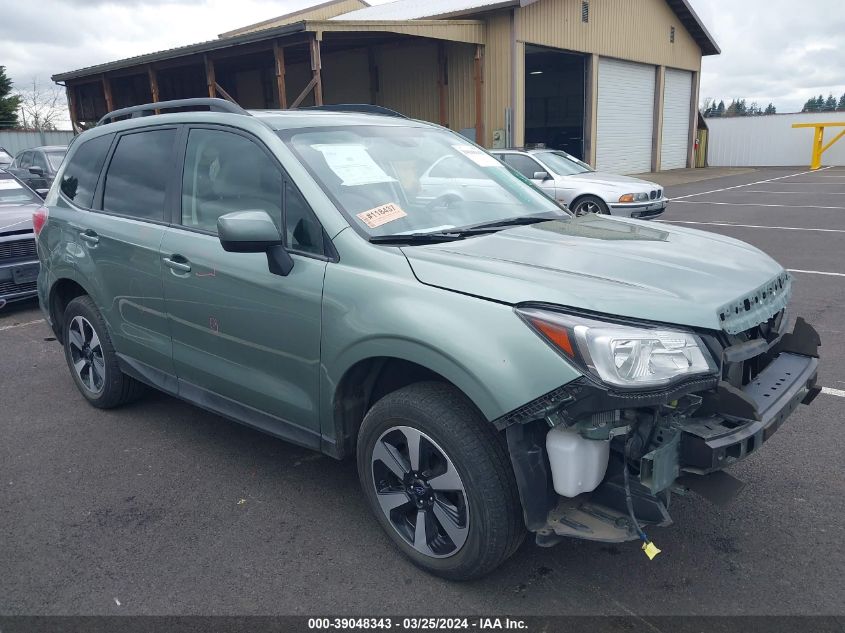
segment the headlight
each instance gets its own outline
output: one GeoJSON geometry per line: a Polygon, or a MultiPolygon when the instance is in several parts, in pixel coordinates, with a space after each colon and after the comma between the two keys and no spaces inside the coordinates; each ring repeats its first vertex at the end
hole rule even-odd
{"type": "Polygon", "coordinates": [[[637,201],[646,201],[650,198],[648,193],[629,193],[627,194],[623,194],[619,199],[619,203],[629,203],[637,201]]]}
{"type": "Polygon", "coordinates": [[[608,323],[534,308],[516,309],[526,323],[563,355],[591,373],[605,383],[618,387],[643,388],[663,386],[691,376],[714,373],[717,369],[710,354],[698,336],[688,332],[608,323]]]}

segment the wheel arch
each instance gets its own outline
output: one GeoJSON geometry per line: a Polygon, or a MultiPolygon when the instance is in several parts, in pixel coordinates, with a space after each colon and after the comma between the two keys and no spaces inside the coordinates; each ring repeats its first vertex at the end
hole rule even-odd
{"type": "Polygon", "coordinates": [[[567,206],[574,211],[575,207],[585,198],[593,198],[601,202],[609,213],[610,205],[611,203],[603,196],[594,192],[579,192],[573,199],[571,203],[567,206]]]}
{"type": "Polygon", "coordinates": [[[349,364],[331,390],[328,424],[324,424],[323,435],[328,441],[324,443],[324,450],[339,458],[354,454],[358,429],[368,410],[379,400],[390,393],[416,382],[435,381],[451,385],[463,394],[485,419],[490,420],[490,406],[481,404],[494,402],[486,387],[466,370],[444,356],[426,361],[414,356],[418,360],[409,360],[410,355],[366,355],[349,364]]]}
{"type": "Polygon", "coordinates": [[[57,339],[60,343],[64,342],[63,338],[64,334],[62,317],[67,306],[74,298],[86,295],[91,297],[91,294],[84,284],[78,280],[70,277],[62,277],[55,280],[50,287],[48,298],[48,309],[52,327],[57,339]]]}

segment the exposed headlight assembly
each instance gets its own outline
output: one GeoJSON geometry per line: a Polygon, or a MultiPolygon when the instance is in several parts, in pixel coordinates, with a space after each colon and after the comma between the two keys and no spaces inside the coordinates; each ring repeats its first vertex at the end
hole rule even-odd
{"type": "Polygon", "coordinates": [[[714,374],[717,369],[712,357],[698,336],[692,333],[661,328],[639,327],[603,322],[537,308],[520,308],[516,311],[524,321],[560,353],[608,385],[627,388],[647,388],[664,386],[697,375],[714,374]]]}

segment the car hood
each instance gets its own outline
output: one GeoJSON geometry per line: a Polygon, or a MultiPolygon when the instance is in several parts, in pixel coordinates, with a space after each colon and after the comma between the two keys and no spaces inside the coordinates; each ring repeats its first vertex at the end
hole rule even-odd
{"type": "Polygon", "coordinates": [[[635,185],[642,189],[660,188],[660,185],[636,178],[597,171],[595,172],[587,172],[563,177],[564,181],[585,182],[592,184],[611,187],[630,188],[631,185],[635,185]]]}
{"type": "Polygon", "coordinates": [[[36,203],[20,204],[8,205],[0,204],[0,236],[6,233],[24,230],[32,230],[32,215],[40,206],[36,203]]]}
{"type": "Polygon", "coordinates": [[[741,331],[769,318],[784,306],[789,296],[790,279],[781,266],[760,250],[737,240],[692,229],[591,215],[571,219],[557,220],[504,230],[493,234],[443,244],[402,247],[415,274],[422,283],[509,304],[539,302],[621,316],[733,332],[741,331]]]}

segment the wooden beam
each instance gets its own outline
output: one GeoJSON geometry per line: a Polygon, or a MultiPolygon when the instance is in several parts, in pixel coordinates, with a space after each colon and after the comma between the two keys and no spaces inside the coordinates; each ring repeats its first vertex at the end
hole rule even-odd
{"type": "Polygon", "coordinates": [[[447,97],[448,83],[448,79],[447,58],[445,50],[445,42],[439,41],[437,45],[437,65],[438,77],[437,82],[438,90],[439,112],[439,123],[441,126],[448,127],[447,97]]]}
{"type": "Polygon", "coordinates": [[[79,125],[76,100],[75,95],[75,87],[67,83],[66,88],[66,92],[70,117],[72,128],[75,134],[79,134],[81,130],[79,125]]]}
{"type": "Polygon", "coordinates": [[[106,111],[109,112],[113,111],[115,109],[114,104],[111,87],[109,80],[104,73],[101,78],[106,107],[106,111]]]}
{"type": "Polygon", "coordinates": [[[474,62],[475,78],[475,106],[476,128],[476,143],[485,147],[486,144],[484,124],[484,104],[483,97],[484,93],[483,62],[483,49],[482,45],[476,45],[476,49],[474,62]]]}
{"type": "Polygon", "coordinates": [[[222,88],[219,84],[215,82],[214,87],[216,92],[215,95],[218,93],[224,97],[227,100],[237,105],[237,101],[222,88]]]}
{"type": "Polygon", "coordinates": [[[216,97],[216,87],[217,83],[216,81],[214,63],[212,59],[205,54],[203,57],[206,75],[208,94],[208,96],[212,98],[216,97]]]}
{"type": "Polygon", "coordinates": [[[296,109],[315,86],[318,80],[318,76],[315,74],[300,94],[290,106],[290,109],[296,109]]]}
{"type": "Polygon", "coordinates": [[[285,67],[284,50],[277,40],[274,40],[273,45],[275,64],[275,70],[277,86],[277,96],[280,109],[287,109],[287,99],[285,81],[285,67]]]}
{"type": "Polygon", "coordinates": [[[323,97],[321,77],[320,39],[316,35],[312,35],[310,39],[310,52],[312,75],[312,81],[314,92],[315,105],[319,106],[323,106],[323,97]]]}
{"type": "Polygon", "coordinates": [[[160,94],[156,71],[152,65],[147,65],[147,72],[150,88],[152,102],[156,102],[160,101],[160,94]]]}

